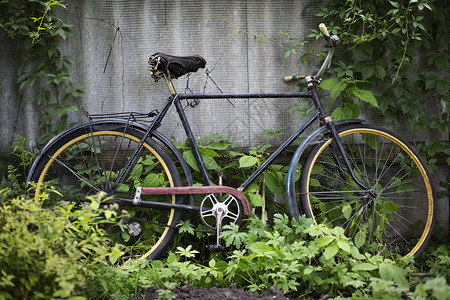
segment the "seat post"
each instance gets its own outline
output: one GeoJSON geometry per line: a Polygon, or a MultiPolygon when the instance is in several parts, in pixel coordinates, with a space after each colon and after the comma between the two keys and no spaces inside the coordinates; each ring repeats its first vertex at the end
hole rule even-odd
{"type": "Polygon", "coordinates": [[[170,78],[170,75],[165,72],[163,73],[167,85],[171,94],[172,95],[176,94],[175,88],[174,87],[170,78]]]}

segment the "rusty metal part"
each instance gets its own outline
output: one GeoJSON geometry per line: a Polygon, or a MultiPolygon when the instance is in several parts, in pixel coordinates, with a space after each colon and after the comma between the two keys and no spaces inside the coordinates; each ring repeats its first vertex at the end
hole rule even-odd
{"type": "Polygon", "coordinates": [[[250,205],[249,201],[243,192],[239,191],[234,188],[226,186],[207,186],[195,187],[189,186],[191,187],[142,187],[141,194],[195,194],[203,194],[220,193],[224,193],[229,194],[234,196],[242,202],[243,210],[245,215],[250,215],[250,205]]]}

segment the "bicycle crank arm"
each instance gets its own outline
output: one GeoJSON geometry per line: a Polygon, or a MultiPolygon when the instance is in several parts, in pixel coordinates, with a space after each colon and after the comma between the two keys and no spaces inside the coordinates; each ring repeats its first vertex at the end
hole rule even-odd
{"type": "MultiPolygon", "coordinates": [[[[135,200],[129,200],[132,201],[139,202],[140,198],[140,194],[153,194],[157,195],[166,194],[209,194],[220,193],[229,194],[234,196],[239,199],[242,204],[243,210],[245,215],[250,215],[250,204],[244,193],[234,188],[226,186],[208,186],[194,187],[190,186],[188,187],[138,187],[136,191],[135,200]]],[[[174,208],[178,207],[178,204],[172,204],[176,207],[174,208]]]]}

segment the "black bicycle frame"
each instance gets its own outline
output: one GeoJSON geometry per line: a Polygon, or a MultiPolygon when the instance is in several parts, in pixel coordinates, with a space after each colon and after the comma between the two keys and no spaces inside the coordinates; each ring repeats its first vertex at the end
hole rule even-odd
{"type": "MultiPolygon", "coordinates": [[[[337,148],[349,170],[351,176],[355,182],[363,188],[368,189],[358,179],[354,174],[347,156],[332,121],[327,116],[318,96],[315,86],[311,85],[307,92],[275,93],[223,94],[174,94],[169,97],[163,108],[158,114],[150,125],[125,166],[119,174],[115,184],[112,188],[113,192],[120,183],[124,182],[136,164],[144,142],[154,129],[158,128],[170,107],[174,104],[187,137],[192,148],[195,159],[199,167],[201,174],[208,186],[213,185],[205,164],[201,156],[200,152],[183,107],[180,100],[197,99],[241,99],[264,98],[310,98],[313,102],[316,108],[312,114],[284,143],[261,164],[253,174],[242,183],[238,190],[243,191],[282,153],[316,120],[319,119],[326,124],[332,137],[333,137],[337,148]]],[[[340,165],[337,153],[335,153],[336,164],[340,165]]]]}
{"type": "Polygon", "coordinates": [[[219,94],[215,95],[201,94],[186,94],[178,95],[178,100],[175,100],[176,107],[187,136],[202,174],[206,182],[211,186],[209,175],[203,162],[193,135],[188,123],[183,109],[180,104],[180,100],[185,99],[232,99],[271,98],[310,98],[316,103],[316,102],[320,105],[316,105],[316,111],[309,117],[307,121],[302,124],[300,128],[296,131],[273,153],[266,159],[244,183],[242,183],[238,190],[243,191],[283,152],[293,142],[319,117],[325,113],[319,101],[315,101],[313,98],[315,94],[309,91],[307,92],[281,93],[267,93],[245,94],[219,94]]]}

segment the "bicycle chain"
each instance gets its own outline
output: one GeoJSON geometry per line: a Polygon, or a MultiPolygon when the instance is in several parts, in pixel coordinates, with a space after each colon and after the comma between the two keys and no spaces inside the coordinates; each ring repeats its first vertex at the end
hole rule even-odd
{"type": "MultiPolygon", "coordinates": [[[[133,221],[138,221],[143,222],[148,224],[157,225],[162,227],[166,227],[175,229],[179,230],[180,229],[176,226],[150,221],[140,218],[134,217],[129,218],[133,221]]],[[[194,232],[207,233],[211,233],[215,234],[215,231],[209,230],[194,229],[193,228],[194,232]]]]}

